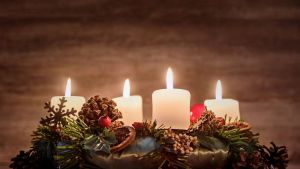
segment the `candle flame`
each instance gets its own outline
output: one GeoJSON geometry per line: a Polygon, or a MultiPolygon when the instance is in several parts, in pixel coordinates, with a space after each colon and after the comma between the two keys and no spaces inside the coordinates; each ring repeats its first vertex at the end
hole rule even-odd
{"type": "Polygon", "coordinates": [[[65,91],[65,95],[66,97],[70,97],[71,95],[71,80],[72,79],[68,78],[65,91]]]}
{"type": "Polygon", "coordinates": [[[129,79],[126,79],[124,83],[123,93],[123,97],[128,98],[130,97],[130,84],[129,79]]]}
{"type": "Polygon", "coordinates": [[[222,90],[221,81],[219,80],[217,81],[216,90],[216,94],[215,92],[216,96],[216,100],[222,100],[222,90]]]}
{"type": "Polygon", "coordinates": [[[167,71],[167,78],[166,79],[167,89],[173,89],[173,73],[171,68],[169,67],[167,71]]]}

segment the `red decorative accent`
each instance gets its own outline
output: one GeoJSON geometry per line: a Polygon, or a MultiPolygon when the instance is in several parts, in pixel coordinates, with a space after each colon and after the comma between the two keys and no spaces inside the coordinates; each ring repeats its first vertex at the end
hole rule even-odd
{"type": "Polygon", "coordinates": [[[106,115],[107,116],[102,116],[98,119],[98,123],[100,127],[104,127],[108,128],[111,124],[111,119],[106,115]]]}
{"type": "Polygon", "coordinates": [[[191,107],[190,122],[192,123],[196,122],[201,116],[204,111],[205,113],[206,108],[205,110],[205,105],[203,104],[195,104],[191,107]]]}

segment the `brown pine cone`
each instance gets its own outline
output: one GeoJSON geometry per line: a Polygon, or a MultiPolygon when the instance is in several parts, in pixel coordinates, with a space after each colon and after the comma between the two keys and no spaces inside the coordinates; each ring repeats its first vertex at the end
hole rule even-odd
{"type": "Polygon", "coordinates": [[[221,128],[221,126],[223,123],[222,119],[216,118],[215,114],[211,111],[205,111],[201,116],[199,120],[195,123],[192,124],[189,129],[189,132],[203,133],[207,135],[213,135],[217,130],[217,129],[221,128]]]}
{"type": "Polygon", "coordinates": [[[12,163],[9,166],[10,168],[15,169],[36,169],[43,168],[43,167],[38,158],[37,154],[32,151],[34,150],[30,150],[26,152],[24,151],[20,151],[20,153],[15,157],[11,159],[12,163]]]}
{"type": "Polygon", "coordinates": [[[109,127],[113,129],[119,128],[125,125],[124,124],[122,121],[117,121],[119,120],[112,122],[111,126],[109,127]]]}
{"type": "Polygon", "coordinates": [[[79,111],[79,116],[88,126],[92,126],[93,127],[98,126],[98,121],[99,117],[107,115],[108,116],[109,116],[112,122],[120,118],[122,118],[122,116],[121,112],[117,109],[116,108],[116,103],[112,100],[109,99],[105,97],[103,98],[98,95],[95,96],[90,98],[83,106],[80,112],[79,111]]]}
{"type": "Polygon", "coordinates": [[[288,165],[289,161],[289,159],[287,149],[285,146],[278,146],[273,142],[271,142],[271,147],[263,146],[261,150],[262,155],[264,158],[266,163],[269,167],[270,168],[282,169],[286,169],[288,165]]]}

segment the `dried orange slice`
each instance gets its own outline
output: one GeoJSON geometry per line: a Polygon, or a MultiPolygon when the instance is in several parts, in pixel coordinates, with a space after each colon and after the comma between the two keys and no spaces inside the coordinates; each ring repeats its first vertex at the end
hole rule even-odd
{"type": "Polygon", "coordinates": [[[122,150],[128,146],[135,140],[136,132],[134,128],[130,126],[125,126],[121,127],[114,129],[115,135],[118,142],[115,144],[111,146],[111,152],[114,153],[119,151],[122,150]]]}
{"type": "Polygon", "coordinates": [[[251,129],[251,125],[249,123],[245,122],[231,122],[233,123],[229,123],[228,126],[233,127],[234,127],[234,126],[239,128],[241,132],[242,130],[242,132],[249,131],[251,129]]]}

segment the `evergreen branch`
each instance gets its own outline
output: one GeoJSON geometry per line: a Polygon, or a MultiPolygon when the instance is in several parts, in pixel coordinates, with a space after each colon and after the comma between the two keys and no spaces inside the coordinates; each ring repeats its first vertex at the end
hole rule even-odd
{"type": "Polygon", "coordinates": [[[68,124],[63,128],[62,127],[62,132],[63,136],[67,136],[69,139],[61,141],[57,147],[58,154],[56,157],[62,169],[70,169],[76,167],[84,169],[88,169],[94,166],[86,161],[85,156],[92,152],[101,151],[110,154],[110,144],[114,142],[115,138],[114,134],[107,130],[104,130],[101,136],[94,135],[88,126],[80,119],[75,120],[73,119],[67,119],[68,124]]]}

